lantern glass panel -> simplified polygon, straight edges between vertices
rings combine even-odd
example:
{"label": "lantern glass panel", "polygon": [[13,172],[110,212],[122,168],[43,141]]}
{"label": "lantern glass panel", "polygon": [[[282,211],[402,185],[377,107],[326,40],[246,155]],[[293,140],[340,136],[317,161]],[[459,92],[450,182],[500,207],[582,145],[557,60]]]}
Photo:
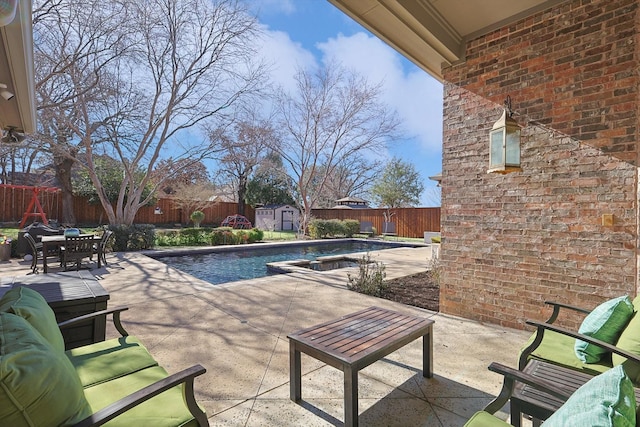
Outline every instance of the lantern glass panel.
{"label": "lantern glass panel", "polygon": [[503,146],[504,144],[503,137],[504,133],[504,129],[498,129],[491,132],[490,137],[490,167],[492,167],[504,165],[504,160],[503,156],[504,150]]}
{"label": "lantern glass panel", "polygon": [[506,137],[506,164],[509,165],[520,166],[520,129],[508,129]]}

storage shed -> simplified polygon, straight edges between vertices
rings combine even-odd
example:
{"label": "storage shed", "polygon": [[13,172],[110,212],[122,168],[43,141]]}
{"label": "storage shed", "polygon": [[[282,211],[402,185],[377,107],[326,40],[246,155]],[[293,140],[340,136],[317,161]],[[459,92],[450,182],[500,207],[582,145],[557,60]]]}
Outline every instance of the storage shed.
{"label": "storage shed", "polygon": [[300,213],[297,208],[289,205],[266,205],[255,209],[255,226],[260,229],[264,230],[283,231],[298,230]]}

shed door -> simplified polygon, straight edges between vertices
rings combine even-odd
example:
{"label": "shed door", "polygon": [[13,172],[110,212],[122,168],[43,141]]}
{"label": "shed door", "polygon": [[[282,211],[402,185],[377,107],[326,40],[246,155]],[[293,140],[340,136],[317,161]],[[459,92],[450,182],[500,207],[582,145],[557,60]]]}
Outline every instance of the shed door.
{"label": "shed door", "polygon": [[287,210],[283,210],[282,212],[281,210],[281,230],[294,230],[294,211]]}

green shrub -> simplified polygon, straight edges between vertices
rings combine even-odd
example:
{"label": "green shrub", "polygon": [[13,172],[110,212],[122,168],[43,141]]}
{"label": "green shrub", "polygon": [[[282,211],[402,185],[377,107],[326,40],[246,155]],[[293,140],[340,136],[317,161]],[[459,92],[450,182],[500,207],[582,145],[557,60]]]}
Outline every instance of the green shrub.
{"label": "green shrub", "polygon": [[343,222],[341,220],[337,219],[331,219],[327,221],[327,226],[326,226],[328,233],[328,235],[333,237],[342,235],[346,234],[344,232]]}
{"label": "green shrub", "polygon": [[354,235],[358,233],[360,229],[360,224],[358,220],[348,219],[347,219],[343,221],[343,231],[346,237],[350,238]]}
{"label": "green shrub", "polygon": [[245,244],[249,243],[249,232],[248,232],[244,230],[240,230],[235,233],[236,243],[237,244]]}
{"label": "green shrub", "polygon": [[348,274],[348,289],[361,293],[373,296],[380,297],[384,296],[389,286],[384,280],[386,276],[385,268],[384,264],[376,262],[372,262],[368,252],[358,263],[359,269],[359,274],[356,276]]}
{"label": "green shrub", "polygon": [[315,219],[309,222],[308,230],[311,238],[320,239],[330,237],[344,236],[349,238],[358,233],[360,229],[359,221],[351,219],[344,220],[334,219],[327,220],[321,219]]}
{"label": "green shrub", "polygon": [[237,240],[234,233],[228,229],[222,228],[218,228],[213,230],[210,234],[210,241],[211,245],[228,245],[237,244]]}
{"label": "green shrub", "polygon": [[325,220],[318,219],[314,219],[309,222],[308,227],[308,231],[311,238],[318,239],[325,238],[327,235],[326,224]]}
{"label": "green shrub", "polygon": [[114,241],[113,250],[119,252],[141,250],[152,248],[155,242],[155,227],[150,224],[135,224],[133,225],[121,225],[109,226],[109,229],[114,232]]}
{"label": "green shrub", "polygon": [[205,218],[205,214],[201,211],[197,210],[190,215],[190,219],[193,221],[195,228],[199,228],[201,223]]}
{"label": "green shrub", "polygon": [[209,244],[209,230],[198,228],[188,228],[180,230],[180,236],[182,245],[191,246],[198,246],[205,245]]}
{"label": "green shrub", "polygon": [[264,236],[264,232],[261,230],[257,228],[253,228],[253,229],[249,231],[249,243],[253,243],[262,241]]}

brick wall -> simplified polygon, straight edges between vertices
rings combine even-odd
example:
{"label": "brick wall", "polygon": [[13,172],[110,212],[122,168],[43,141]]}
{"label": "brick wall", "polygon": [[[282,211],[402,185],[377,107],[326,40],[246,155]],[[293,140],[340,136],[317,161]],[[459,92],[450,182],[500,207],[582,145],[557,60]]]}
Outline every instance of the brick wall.
{"label": "brick wall", "polygon": [[[570,1],[469,42],[466,62],[445,69],[442,204],[442,235],[441,262],[443,266],[440,307],[443,312],[512,327],[524,327],[525,319],[544,319],[548,314],[541,303],[549,299],[593,307],[604,299],[625,294],[636,296],[637,277],[638,211],[637,195],[638,119],[639,14],[637,0]],[[493,124],[501,115],[502,101],[510,95],[517,120],[522,126],[522,172],[505,175],[486,174],[489,160],[488,135]],[[602,226],[602,214],[614,214],[614,226]],[[578,319],[566,319],[567,326],[576,326]]]}

